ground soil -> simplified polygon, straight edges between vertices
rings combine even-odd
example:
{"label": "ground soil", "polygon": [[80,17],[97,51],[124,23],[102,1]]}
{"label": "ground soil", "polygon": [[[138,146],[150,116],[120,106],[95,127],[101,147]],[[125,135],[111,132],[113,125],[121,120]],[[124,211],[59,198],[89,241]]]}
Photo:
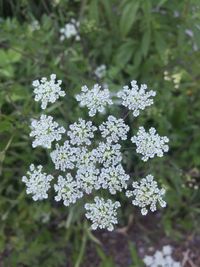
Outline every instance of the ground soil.
{"label": "ground soil", "polygon": [[[133,266],[129,248],[130,244],[135,246],[138,256],[142,259],[146,255],[152,255],[157,250],[161,250],[164,245],[171,245],[173,248],[173,258],[181,263],[183,267],[200,267],[200,235],[189,232],[185,232],[176,231],[176,236],[167,235],[164,231],[159,214],[148,216],[148,220],[144,217],[135,218],[131,217],[127,227],[117,229],[113,232],[103,231],[96,231],[93,233],[97,239],[101,242],[101,248],[115,263],[115,267],[126,267]],[[87,247],[86,256],[84,260],[84,264],[80,267],[105,267],[100,264],[101,260],[95,248],[96,246],[91,242]],[[142,264],[137,266],[138,267],[144,266]]]}

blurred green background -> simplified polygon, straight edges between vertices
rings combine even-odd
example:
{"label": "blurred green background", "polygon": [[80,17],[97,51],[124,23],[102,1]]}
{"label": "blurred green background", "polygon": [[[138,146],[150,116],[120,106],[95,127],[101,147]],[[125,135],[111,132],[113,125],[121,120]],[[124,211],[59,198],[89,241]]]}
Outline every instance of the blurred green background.
{"label": "blurred green background", "polygon": [[[108,84],[111,91],[115,92],[135,78],[140,83],[145,83],[156,92],[155,105],[145,110],[140,117],[135,119],[131,116],[127,119],[133,133],[141,124],[147,127],[154,126],[161,135],[167,135],[170,139],[170,152],[164,157],[143,163],[137,156],[130,151],[126,153],[125,163],[132,176],[141,178],[143,174],[152,173],[167,190],[166,199],[169,207],[158,212],[160,225],[165,235],[179,243],[187,233],[198,234],[200,207],[199,203],[200,167],[200,5],[199,0],[176,0],[172,1],[162,0],[57,0],[52,1],[0,0],[0,194],[0,266],[6,267],[21,266],[33,267],[92,266],[112,267],[116,266],[112,257],[105,252],[99,242],[95,233],[90,233],[88,223],[84,221],[84,212],[81,205],[68,208],[59,203],[55,203],[52,197],[42,202],[34,202],[25,192],[25,185],[20,181],[31,163],[42,164],[51,171],[52,165],[46,152],[42,149],[32,149],[29,134],[30,118],[38,117],[41,112],[39,105],[33,101],[32,81],[41,77],[56,73],[58,78],[64,81],[62,88],[66,90],[67,96],[47,108],[47,114],[54,114],[57,120],[67,126],[81,117],[88,118],[87,110],[79,108],[74,96],[84,84],[91,86],[96,82]],[[122,202],[119,227],[125,227],[133,213],[135,224],[140,224],[142,220],[138,210],[132,207],[122,193],[116,197]],[[72,38],[60,42],[60,30],[72,17],[80,22],[80,41],[76,41]],[[99,258],[99,265],[86,263],[90,245],[96,252],[95,257]],[[95,69],[104,63],[107,68],[105,77],[99,80],[94,73]],[[131,267],[140,267],[143,263],[137,263],[137,256],[133,248],[130,249]],[[122,112],[117,106],[108,111],[117,116]],[[94,120],[96,124],[103,119],[100,115]],[[145,231],[143,236],[148,237],[150,231]],[[38,28],[32,27],[37,19]],[[146,216],[151,219],[155,214]]]}

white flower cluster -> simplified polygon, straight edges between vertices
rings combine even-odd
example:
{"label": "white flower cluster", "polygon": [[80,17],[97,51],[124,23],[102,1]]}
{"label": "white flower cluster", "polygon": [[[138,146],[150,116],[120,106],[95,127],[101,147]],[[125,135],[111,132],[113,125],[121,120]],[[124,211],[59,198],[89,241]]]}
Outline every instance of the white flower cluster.
{"label": "white flower cluster", "polygon": [[78,32],[79,26],[80,28],[80,23],[75,20],[76,19],[71,19],[71,21],[69,23],[65,24],[65,26],[64,27],[60,29],[60,41],[65,41],[63,40],[68,39],[72,37],[75,37],[75,40],[78,41],[80,40],[80,36]]}
{"label": "white flower cluster", "polygon": [[96,168],[94,164],[91,164],[87,165],[83,165],[78,169],[76,177],[77,182],[79,183],[83,191],[87,194],[91,194],[93,190],[93,189],[97,190],[101,188],[100,182],[99,179],[99,169]]}
{"label": "white flower cluster", "polygon": [[41,146],[45,148],[51,148],[51,144],[54,140],[59,141],[61,138],[61,134],[65,133],[65,131],[64,127],[59,127],[58,123],[54,121],[52,116],[47,116],[43,114],[43,116],[42,114],[39,120],[37,120],[33,119],[31,125],[31,131],[30,136],[35,138],[35,139],[32,144],[33,147]]}
{"label": "white flower cluster", "polygon": [[79,149],[79,151],[77,151],[76,160],[77,160],[76,164],[77,168],[82,168],[90,165],[93,166],[96,164],[96,159],[94,155],[93,154],[93,150],[89,150],[88,148],[84,146]]}
{"label": "white flower cluster", "polygon": [[70,173],[68,173],[65,177],[65,179],[62,175],[58,176],[58,180],[57,184],[54,185],[55,192],[57,192],[57,196],[56,194],[55,199],[57,201],[63,200],[63,202],[65,206],[69,206],[70,203],[74,203],[80,198],[84,195],[83,194],[79,185],[78,182],[75,181]]}
{"label": "white flower cluster", "polygon": [[96,76],[100,79],[104,77],[106,74],[106,67],[103,63],[102,65],[98,66],[94,72]]}
{"label": "white flower cluster", "polygon": [[117,143],[120,139],[122,140],[126,140],[127,138],[127,133],[129,130],[129,126],[125,124],[123,119],[117,119],[113,116],[109,116],[106,122],[102,123],[99,127],[99,129],[101,132],[103,138],[107,138],[107,142],[112,142]]}
{"label": "white flower cluster", "polygon": [[174,260],[172,256],[172,250],[173,250],[171,246],[167,245],[162,248],[162,251],[157,250],[153,256],[146,255],[143,260],[146,266],[151,267],[181,267],[181,263]]}
{"label": "white flower cluster", "polygon": [[122,189],[126,189],[127,187],[127,185],[126,180],[127,182],[130,178],[129,175],[126,174],[124,169],[123,169],[122,165],[118,165],[116,166],[112,165],[111,167],[101,169],[100,179],[102,186],[102,188],[106,189],[108,188],[110,193],[112,194],[116,194],[117,191],[122,191]]}
{"label": "white flower cluster", "polygon": [[89,110],[89,116],[93,117],[96,113],[97,111],[101,113],[105,112],[105,107],[107,104],[110,105],[112,104],[112,100],[110,98],[110,94],[108,89],[102,89],[100,85],[97,84],[96,83],[92,89],[89,89],[86,85],[81,87],[81,89],[82,93],[77,95],[76,97],[77,101],[79,101],[81,106],[83,107],[86,106]]}
{"label": "white flower cluster", "polygon": [[61,169],[59,170],[64,171],[67,169],[73,169],[75,165],[74,164],[74,163],[76,160],[77,149],[78,151],[80,150],[74,147],[73,149],[70,145],[69,142],[70,141],[65,141],[63,146],[61,146],[58,144],[56,144],[56,149],[50,153],[51,158],[53,162],[55,165],[55,169]]}
{"label": "white flower cluster", "polygon": [[116,210],[121,206],[119,202],[118,201],[114,202],[112,202],[109,198],[106,202],[103,198],[95,197],[94,200],[96,202],[91,204],[87,203],[85,205],[85,209],[87,210],[86,214],[86,218],[90,219],[92,222],[92,229],[95,230],[99,227],[100,229],[107,228],[111,232],[114,228],[113,224],[117,224],[117,212]]}
{"label": "white flower cluster", "polygon": [[[133,191],[127,190],[130,177],[126,172],[122,163],[121,141],[127,140],[129,128],[121,118],[117,118],[111,115],[97,127],[91,121],[87,121],[81,118],[69,126],[67,130],[54,121],[52,116],[42,114],[38,120],[33,119],[31,125],[31,131],[30,136],[34,138],[32,145],[34,147],[41,146],[45,148],[51,148],[52,142],[59,141],[66,131],[65,138],[63,144],[57,143],[50,153],[51,160],[54,164],[58,174],[57,183],[54,184],[55,198],[56,201],[62,201],[65,206],[76,203],[81,198],[98,190],[106,190],[112,195],[126,190],[126,197],[132,197],[132,203],[140,208],[143,215],[148,214],[148,207],[151,211],[155,211],[158,202],[161,207],[165,207],[166,203],[162,198],[165,193],[165,189],[159,189],[157,184],[152,175],[148,175],[139,182],[133,182]],[[118,201],[114,202],[96,196],[93,203],[85,203],[86,217],[91,220],[93,229],[101,228],[106,228],[111,231],[117,222],[117,209],[121,206]],[[130,139],[137,147],[136,151],[142,155],[144,161],[148,160],[156,155],[160,157],[168,150],[168,138],[159,136],[153,127],[147,134],[142,126],[136,135]],[[94,116],[97,112],[104,113],[107,105],[111,105],[113,103],[110,97],[110,93],[108,89],[103,89],[97,84],[90,90],[86,85],[81,88],[81,93],[75,97],[81,106],[86,106],[89,110],[89,116]],[[50,182],[54,177],[41,172],[42,166],[36,167],[32,164],[28,173],[29,179],[24,175],[23,180],[27,186],[27,193],[32,194],[34,200],[47,198],[47,192],[50,187]],[[133,89],[125,88],[123,92],[119,93],[124,101],[128,103],[127,107],[133,110],[134,115],[146,106],[150,105],[151,100],[148,97],[155,95],[151,90],[149,94],[145,92],[146,87],[143,84],[139,90],[136,82],[132,82]],[[42,109],[46,108],[47,103],[56,101],[62,94],[60,88],[60,81],[55,85],[55,76],[51,76],[52,82],[47,82],[46,78],[41,78],[41,84],[38,80],[33,83],[35,87],[36,101],[42,100]]]}
{"label": "white flower cluster", "polygon": [[35,101],[40,101],[42,102],[41,107],[42,109],[46,109],[48,103],[54,103],[61,95],[61,97],[65,96],[65,92],[61,90],[60,84],[61,86],[62,82],[63,81],[59,80],[58,80],[56,84],[56,76],[55,74],[51,74],[50,76],[50,80],[48,81],[46,77],[43,77],[40,81],[38,80],[33,81],[33,83],[32,84],[35,89],[34,90],[35,97]]}
{"label": "white flower cluster", "polygon": [[161,137],[156,133],[156,129],[155,128],[151,128],[149,129],[149,133],[145,131],[144,127],[139,127],[139,132],[138,130],[137,135],[132,137],[131,140],[132,142],[136,144],[137,149],[136,150],[137,153],[142,154],[143,157],[142,158],[143,161],[147,161],[149,158],[153,158],[156,154],[158,157],[162,157],[164,153],[162,152],[166,152],[169,150],[169,146],[165,144],[169,142],[169,140],[166,136],[162,137]]}
{"label": "white flower cluster", "polygon": [[156,181],[154,181],[154,177],[152,175],[148,175],[144,178],[142,178],[140,182],[133,182],[132,187],[135,189],[132,191],[126,191],[126,196],[129,197],[134,197],[132,204],[141,208],[141,211],[142,215],[147,215],[148,211],[147,207],[149,206],[151,211],[153,212],[157,210],[156,206],[157,202],[159,203],[161,207],[166,207],[166,203],[162,198],[165,193],[165,189],[159,189]]}
{"label": "white flower cluster", "polygon": [[152,90],[151,90],[147,92],[147,86],[146,84],[142,84],[140,88],[138,87],[137,82],[138,81],[133,80],[131,83],[132,88],[130,90],[128,86],[124,86],[122,91],[118,92],[117,96],[123,100],[122,103],[122,105],[133,111],[133,116],[136,117],[140,114],[140,110],[143,110],[146,109],[144,108],[153,104],[153,99],[150,97],[154,97],[156,94],[156,92]]}
{"label": "white flower cluster", "polygon": [[90,139],[94,138],[94,133],[97,129],[97,127],[93,126],[91,121],[86,121],[82,119],[79,119],[78,123],[71,124],[69,127],[70,129],[67,133],[67,134],[70,138],[70,140],[71,144],[75,145],[82,145],[84,144],[89,145],[91,144],[91,140]]}
{"label": "white flower cluster", "polygon": [[53,176],[51,175],[47,175],[46,173],[42,173],[42,166],[40,165],[36,167],[34,166],[36,165],[32,164],[30,166],[30,171],[27,172],[27,176],[23,176],[22,179],[22,180],[26,185],[27,187],[26,192],[27,194],[31,194],[34,196],[32,197],[34,201],[46,199],[48,198],[48,196],[47,192],[50,188],[50,182],[53,178]]}
{"label": "white flower cluster", "polygon": [[121,162],[122,158],[121,152],[120,151],[121,145],[119,144],[112,144],[108,143],[100,142],[98,147],[97,148],[93,150],[93,154],[97,160],[100,164],[103,164],[103,167],[115,166]]}

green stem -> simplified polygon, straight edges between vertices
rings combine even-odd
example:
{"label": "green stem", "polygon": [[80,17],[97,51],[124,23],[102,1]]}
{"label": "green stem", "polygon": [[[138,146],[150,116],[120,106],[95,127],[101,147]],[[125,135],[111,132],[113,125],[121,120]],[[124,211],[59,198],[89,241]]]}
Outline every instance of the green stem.
{"label": "green stem", "polygon": [[74,267],[80,267],[81,262],[83,258],[86,246],[87,240],[87,234],[85,228],[84,230],[83,228],[84,232],[82,240],[81,246],[77,260]]}

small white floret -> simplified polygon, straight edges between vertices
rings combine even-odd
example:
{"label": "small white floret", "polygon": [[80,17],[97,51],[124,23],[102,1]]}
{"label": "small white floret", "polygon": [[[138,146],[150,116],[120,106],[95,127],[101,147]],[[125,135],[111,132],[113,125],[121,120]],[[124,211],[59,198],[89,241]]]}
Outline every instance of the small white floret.
{"label": "small white floret", "polygon": [[91,164],[89,165],[81,165],[77,171],[76,179],[78,184],[79,184],[82,189],[86,194],[91,194],[94,189],[97,190],[101,187],[98,176],[99,174],[99,169],[94,166],[96,165]]}
{"label": "small white floret", "polygon": [[157,183],[152,175],[148,175],[144,178],[140,180],[142,181],[138,182],[133,182],[132,186],[134,190],[132,191],[127,191],[126,194],[127,197],[133,197],[132,203],[134,206],[138,206],[141,210],[142,215],[146,215],[148,212],[148,206],[152,212],[156,211],[157,209],[156,205],[159,203],[161,207],[166,207],[166,202],[162,199],[165,194],[165,189],[159,189]]}
{"label": "small white floret", "polygon": [[56,83],[56,76],[57,75],[53,74],[50,76],[50,80],[48,81],[46,77],[43,77],[40,81],[38,80],[33,81],[32,86],[33,84],[34,89],[35,99],[35,101],[41,101],[41,107],[42,109],[46,109],[48,103],[53,103],[60,97],[61,97],[65,96],[65,92],[61,90],[60,84],[61,86],[62,82],[63,81],[59,80]]}
{"label": "small white floret", "polygon": [[42,168],[44,168],[40,165],[35,167],[34,163],[30,165],[30,169],[27,173],[27,176],[23,176],[22,179],[22,181],[26,184],[27,188],[25,193],[34,195],[32,197],[34,201],[46,199],[48,198],[48,196],[47,192],[50,188],[50,182],[53,178],[53,176],[52,175],[48,175],[44,172],[42,172]]}
{"label": "small white floret", "polygon": [[54,186],[55,192],[58,194],[55,196],[55,200],[58,201],[63,200],[63,202],[65,206],[69,206],[70,203],[74,203],[80,198],[84,195],[83,194],[77,182],[74,180],[73,179],[72,175],[68,173],[65,177],[64,177],[60,175],[58,178],[58,182]]}
{"label": "small white floret", "polygon": [[106,122],[103,122],[99,127],[99,129],[101,132],[102,137],[107,139],[108,142],[112,142],[117,143],[120,139],[122,140],[126,140],[127,138],[127,133],[129,130],[129,126],[125,124],[123,119],[118,119],[113,116],[109,116]]}
{"label": "small white floret", "polygon": [[99,179],[103,189],[108,189],[111,194],[116,194],[118,190],[119,191],[121,192],[122,190],[127,188],[127,181],[128,181],[130,177],[125,172],[122,166],[122,165],[119,164],[119,165],[101,169],[101,173]]}
{"label": "small white floret", "polygon": [[146,108],[144,107],[151,106],[153,103],[153,99],[150,97],[154,97],[156,94],[156,92],[152,90],[148,91],[147,90],[147,86],[146,84],[142,84],[140,88],[139,87],[137,84],[137,81],[133,80],[131,83],[131,88],[130,90],[129,86],[124,86],[123,88],[117,95],[121,100],[122,98],[122,105],[133,111],[133,116],[135,117],[139,116],[140,112],[140,110],[144,110]]}
{"label": "small white floret", "polygon": [[121,145],[120,144],[116,144],[106,143],[100,142],[97,148],[92,151],[93,157],[97,159],[96,160],[106,168],[111,166],[115,166],[120,163],[122,159],[122,155],[120,151],[121,147]]}
{"label": "small white floret", "polygon": [[59,141],[60,140],[63,133],[65,133],[65,131],[64,127],[59,127],[58,123],[54,121],[52,116],[42,115],[41,116],[39,120],[37,120],[33,119],[30,127],[31,129],[31,131],[30,136],[35,138],[32,144],[33,147],[41,146],[45,148],[51,148],[51,143],[56,140],[57,141]]}
{"label": "small white floret", "polygon": [[92,225],[91,226],[94,231],[98,228],[103,229],[107,229],[111,232],[114,228],[114,225],[118,223],[117,218],[117,209],[121,206],[119,202],[118,201],[114,202],[112,202],[109,198],[106,202],[103,198],[95,197],[94,201],[96,202],[94,203],[87,203],[85,204],[86,214],[86,218],[90,219],[92,221]]}
{"label": "small white floret", "polygon": [[66,39],[70,39],[71,37],[75,37],[75,40],[78,41],[80,40],[80,36],[78,32],[79,26],[80,28],[80,23],[74,19],[70,19],[72,20],[68,23],[67,24],[66,23],[64,27],[60,29],[60,41],[64,41]]}
{"label": "small white floret", "polygon": [[72,169],[76,166],[74,164],[76,160],[77,155],[78,155],[80,150],[79,148],[71,147],[71,144],[70,146],[69,141],[65,141],[63,146],[61,146],[58,144],[56,144],[56,149],[50,153],[50,156],[52,160],[55,165],[55,169],[59,169],[63,171],[64,171],[67,169]]}
{"label": "small white floret", "polygon": [[96,83],[92,89],[89,89],[86,85],[81,87],[81,93],[76,96],[76,100],[80,102],[80,106],[84,107],[85,105],[89,110],[89,116],[93,117],[97,112],[104,113],[106,105],[110,105],[112,104],[112,100],[110,98],[110,93],[108,89],[103,89],[97,84]]}
{"label": "small white floret", "polygon": [[133,136],[131,139],[132,143],[135,143],[137,148],[136,147],[136,152],[143,155],[142,159],[143,161],[147,161],[150,158],[152,158],[156,156],[161,157],[164,155],[164,152],[168,152],[169,148],[169,147],[166,143],[170,142],[169,141],[169,139],[165,136],[162,137],[157,134],[159,133],[156,133],[156,129],[152,127],[152,128],[149,129],[149,132],[146,132],[144,128],[145,127],[139,127],[139,129],[136,136]]}
{"label": "small white floret", "polygon": [[94,133],[97,129],[97,127],[93,126],[92,122],[90,121],[86,121],[82,119],[79,119],[77,123],[76,121],[75,123],[70,125],[69,128],[71,130],[67,131],[67,134],[70,138],[70,142],[74,145],[84,145],[82,144],[90,145],[91,143],[91,139],[95,138],[94,137]]}

